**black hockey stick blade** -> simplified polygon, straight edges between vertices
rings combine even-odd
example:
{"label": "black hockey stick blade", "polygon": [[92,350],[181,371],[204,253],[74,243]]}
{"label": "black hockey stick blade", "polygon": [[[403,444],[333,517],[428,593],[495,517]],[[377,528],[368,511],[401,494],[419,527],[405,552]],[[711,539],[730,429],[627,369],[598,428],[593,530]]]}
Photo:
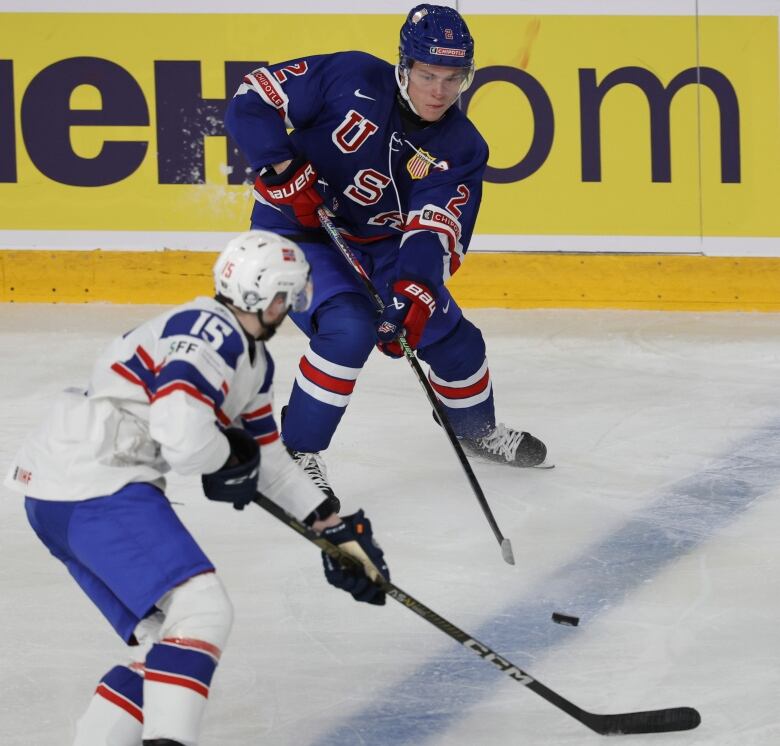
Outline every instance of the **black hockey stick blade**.
{"label": "black hockey stick blade", "polygon": [[[477,640],[388,580],[380,577],[374,581],[390,597],[474,653],[512,680],[526,687],[553,705],[601,735],[635,734],[689,730],[697,727],[701,720],[699,713],[691,707],[679,707],[648,711],[614,714],[595,714],[582,709],[542,683],[525,671]],[[346,566],[363,567],[355,557],[315,532],[264,495],[258,492],[254,502],[272,515],[315,545],[332,558]]]}
{"label": "black hockey stick blade", "polygon": [[610,714],[600,715],[589,713],[584,713],[584,717],[578,718],[587,726],[596,732],[603,735],[612,735],[654,733],[690,730],[695,728],[701,723],[701,716],[696,709],[689,707],[677,707],[664,709],[620,714]]}
{"label": "black hockey stick blade", "polygon": [[576,705],[525,672],[521,672],[527,677],[523,683],[530,689],[595,732],[601,735],[622,735],[665,732],[689,730],[697,727],[702,720],[698,711],[690,707],[674,707],[648,711],[608,714],[600,714],[589,712]]}

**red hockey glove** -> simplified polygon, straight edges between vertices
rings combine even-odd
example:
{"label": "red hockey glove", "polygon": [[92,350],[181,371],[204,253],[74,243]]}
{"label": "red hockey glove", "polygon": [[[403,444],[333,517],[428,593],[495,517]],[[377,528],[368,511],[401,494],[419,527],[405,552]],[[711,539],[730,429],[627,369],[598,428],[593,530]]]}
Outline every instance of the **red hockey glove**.
{"label": "red hockey glove", "polygon": [[393,296],[391,302],[386,305],[379,319],[377,328],[378,348],[385,354],[392,357],[400,357],[404,354],[397,337],[404,331],[407,342],[412,349],[416,348],[420,341],[426,324],[435,311],[436,305],[433,293],[421,282],[410,280],[397,280],[393,285]]}
{"label": "red hockey glove", "polygon": [[323,204],[323,199],[315,188],[318,176],[313,164],[302,156],[296,156],[284,171],[278,174],[270,171],[256,178],[255,188],[267,201],[281,208],[286,215],[303,226],[309,228],[317,228],[321,227],[316,211],[319,206]]}

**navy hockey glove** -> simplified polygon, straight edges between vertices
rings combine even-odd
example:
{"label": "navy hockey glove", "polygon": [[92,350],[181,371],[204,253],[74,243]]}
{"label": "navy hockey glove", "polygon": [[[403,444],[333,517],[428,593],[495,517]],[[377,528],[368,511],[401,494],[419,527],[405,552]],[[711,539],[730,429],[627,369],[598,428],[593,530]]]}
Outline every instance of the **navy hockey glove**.
{"label": "navy hockey glove", "polygon": [[390,576],[388,568],[384,560],[384,553],[374,539],[370,522],[362,509],[354,514],[342,517],[342,523],[325,529],[321,536],[339,547],[362,563],[363,568],[343,567],[337,561],[323,552],[322,556],[326,579],[331,585],[349,592],[356,601],[380,605],[385,605],[385,593],[372,580],[381,577],[389,581]]}
{"label": "navy hockey glove", "polygon": [[254,499],[257,491],[257,481],[260,459],[260,452],[257,442],[248,432],[239,428],[228,428],[223,432],[230,444],[231,452],[227,462],[216,472],[202,475],[201,479],[204,493],[208,499],[233,503],[235,509],[242,510]]}
{"label": "navy hockey glove", "polygon": [[380,316],[377,329],[378,347],[383,353],[396,359],[404,354],[397,337],[405,330],[406,341],[412,349],[416,348],[420,341],[426,324],[435,311],[436,304],[434,295],[426,285],[421,282],[410,280],[397,280],[393,285],[393,294],[392,301],[386,305]]}
{"label": "navy hockey glove", "polygon": [[311,162],[299,155],[291,161],[285,170],[278,174],[271,169],[258,177],[255,184],[257,191],[269,202],[277,206],[290,218],[306,228],[320,228],[321,225],[316,213],[318,207],[323,204],[323,197],[315,190],[318,174]]}

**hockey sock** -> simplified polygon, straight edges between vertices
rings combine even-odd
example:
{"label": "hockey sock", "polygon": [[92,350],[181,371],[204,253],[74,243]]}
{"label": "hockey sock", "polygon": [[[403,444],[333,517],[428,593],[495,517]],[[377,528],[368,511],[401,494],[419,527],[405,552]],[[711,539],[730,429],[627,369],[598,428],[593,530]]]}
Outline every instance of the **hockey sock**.
{"label": "hockey sock", "polygon": [[480,330],[463,316],[453,331],[445,338],[418,351],[418,357],[430,365],[429,380],[457,436],[463,438],[475,438],[484,436],[495,427],[495,419],[493,393],[485,346]]}
{"label": "hockey sock", "polygon": [[213,572],[194,577],[165,595],[156,605],[165,615],[159,642],[153,645],[146,657],[143,694],[144,708],[143,736],[145,740],[168,738],[188,746],[194,746],[198,741],[202,716],[207,702],[211,681],[232,624],[232,607],[221,583]]}
{"label": "hockey sock", "polygon": [[111,746],[138,746],[141,740],[143,723],[143,678],[126,666],[115,666],[101,679],[85,713],[77,722],[76,734],[74,746],[93,746],[97,744],[111,744]]}
{"label": "hockey sock", "polygon": [[192,640],[166,639],[152,647],[146,659],[144,690],[145,714],[147,722],[144,728],[145,739],[161,736],[173,736],[187,745],[197,743],[203,711],[205,707],[213,674],[217,664],[219,650],[200,641]]}
{"label": "hockey sock", "polygon": [[324,302],[316,312],[316,333],[310,338],[310,346],[301,359],[289,403],[282,434],[285,444],[293,450],[305,452],[319,452],[327,448],[347,407],[359,374],[376,341],[375,314],[368,299],[355,293],[342,293]]}

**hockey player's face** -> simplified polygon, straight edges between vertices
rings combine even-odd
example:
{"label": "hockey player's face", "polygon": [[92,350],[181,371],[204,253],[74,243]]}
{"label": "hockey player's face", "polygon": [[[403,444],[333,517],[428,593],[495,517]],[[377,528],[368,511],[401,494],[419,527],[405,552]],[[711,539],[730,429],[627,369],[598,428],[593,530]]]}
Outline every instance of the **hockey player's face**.
{"label": "hockey player's face", "polygon": [[287,302],[287,294],[278,294],[274,301],[270,304],[268,308],[262,312],[259,318],[260,324],[260,330],[255,336],[256,339],[266,341],[273,337],[277,330],[288,314],[290,307]]}
{"label": "hockey player's face", "polygon": [[407,90],[407,94],[419,116],[424,120],[430,122],[438,121],[456,100],[461,90],[465,75],[464,71],[450,67],[431,65],[415,62],[410,70]]}

